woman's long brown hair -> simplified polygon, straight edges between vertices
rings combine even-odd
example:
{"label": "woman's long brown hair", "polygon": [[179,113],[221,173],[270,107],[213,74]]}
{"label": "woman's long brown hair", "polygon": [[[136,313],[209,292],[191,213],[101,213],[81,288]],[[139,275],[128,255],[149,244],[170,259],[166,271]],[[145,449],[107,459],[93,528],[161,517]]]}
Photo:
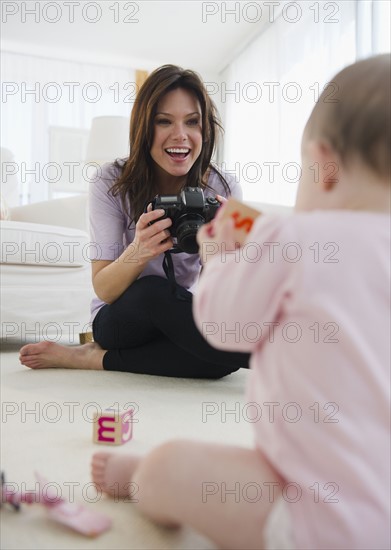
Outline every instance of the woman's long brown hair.
{"label": "woman's long brown hair", "polygon": [[208,168],[216,171],[229,195],[229,186],[225,179],[216,168],[211,166],[211,158],[215,147],[218,130],[222,130],[215,105],[208,94],[199,75],[193,71],[184,69],[174,65],[164,65],[152,72],[140,89],[137,96],[132,110],[130,122],[130,153],[125,165],[121,167],[121,174],[110,190],[114,196],[120,195],[125,210],[129,215],[130,223],[136,222],[144,210],[145,206],[158,192],[154,177],[153,160],[150,153],[154,135],[154,120],[157,109],[158,103],[166,93],[175,89],[181,88],[190,92],[196,97],[201,107],[202,119],[202,151],[187,175],[186,186],[207,188],[207,174]]}

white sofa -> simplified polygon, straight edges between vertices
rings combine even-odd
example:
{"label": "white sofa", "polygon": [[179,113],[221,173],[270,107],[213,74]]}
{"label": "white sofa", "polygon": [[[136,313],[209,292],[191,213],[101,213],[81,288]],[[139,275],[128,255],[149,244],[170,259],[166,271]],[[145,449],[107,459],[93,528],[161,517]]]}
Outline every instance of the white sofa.
{"label": "white sofa", "polygon": [[87,224],[87,195],[79,195],[73,197],[42,202],[24,206],[11,208],[11,220],[1,220],[1,339],[7,341],[32,342],[44,339],[72,344],[79,344],[79,333],[89,331],[90,304],[93,294],[88,253],[89,239]]}

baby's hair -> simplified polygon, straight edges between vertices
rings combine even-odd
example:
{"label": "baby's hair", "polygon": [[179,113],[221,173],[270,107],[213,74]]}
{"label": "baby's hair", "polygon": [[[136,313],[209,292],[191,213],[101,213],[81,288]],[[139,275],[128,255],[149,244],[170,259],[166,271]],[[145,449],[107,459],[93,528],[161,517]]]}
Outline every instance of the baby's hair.
{"label": "baby's hair", "polygon": [[390,149],[391,139],[390,122],[391,80],[390,65],[391,59],[390,54],[384,54],[363,60],[347,67],[337,74],[325,88],[311,114],[306,126],[305,133],[307,139],[325,139],[339,155],[343,163],[347,165],[354,159],[359,159],[381,178],[389,181],[390,175]]}

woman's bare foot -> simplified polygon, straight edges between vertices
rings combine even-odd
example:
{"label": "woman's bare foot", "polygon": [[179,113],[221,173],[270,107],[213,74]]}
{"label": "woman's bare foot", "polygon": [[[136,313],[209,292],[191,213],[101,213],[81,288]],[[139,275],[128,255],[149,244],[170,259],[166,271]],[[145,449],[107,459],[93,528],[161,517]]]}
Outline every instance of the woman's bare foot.
{"label": "woman's bare foot", "polygon": [[54,367],[80,369],[103,370],[103,357],[106,352],[96,343],[89,343],[79,346],[71,347],[64,346],[56,343],[44,341],[36,344],[28,344],[21,348],[19,359],[21,364],[33,369],[38,369]]}
{"label": "woman's bare foot", "polygon": [[91,473],[92,479],[98,489],[114,497],[131,497],[136,494],[136,489],[131,482],[131,478],[139,463],[141,457],[130,455],[123,455],[107,452],[98,452],[93,455],[91,463]]}

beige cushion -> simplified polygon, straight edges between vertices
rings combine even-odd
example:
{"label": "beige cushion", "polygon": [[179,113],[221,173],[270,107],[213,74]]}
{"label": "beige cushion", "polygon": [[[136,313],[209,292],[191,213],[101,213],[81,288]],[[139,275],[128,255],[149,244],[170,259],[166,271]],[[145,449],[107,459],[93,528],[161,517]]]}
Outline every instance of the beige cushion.
{"label": "beige cushion", "polygon": [[6,220],[10,219],[10,212],[9,207],[5,199],[1,193],[0,194],[0,220]]}
{"label": "beige cushion", "polygon": [[65,227],[75,227],[84,231],[88,231],[88,200],[87,193],[75,196],[34,203],[12,208],[10,218],[14,221],[30,222],[34,223]]}

